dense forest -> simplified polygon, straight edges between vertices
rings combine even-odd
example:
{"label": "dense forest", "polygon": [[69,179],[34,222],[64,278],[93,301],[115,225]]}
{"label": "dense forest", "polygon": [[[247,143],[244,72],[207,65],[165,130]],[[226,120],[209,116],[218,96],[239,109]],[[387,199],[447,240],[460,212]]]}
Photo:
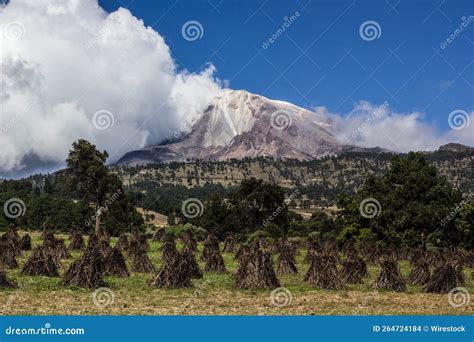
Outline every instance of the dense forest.
{"label": "dense forest", "polygon": [[[334,204],[339,194],[354,194],[364,183],[369,176],[382,174],[387,171],[395,154],[385,153],[352,152],[337,156],[328,156],[320,159],[309,161],[287,160],[274,160],[270,158],[263,158],[236,160],[221,162],[196,160],[189,163],[156,164],[133,167],[126,167],[114,166],[113,169],[123,181],[126,189],[144,192],[153,192],[153,197],[157,197],[162,193],[168,193],[171,185],[176,186],[171,188],[179,192],[186,193],[189,198],[192,193],[201,192],[206,193],[209,186],[214,191],[224,192],[225,188],[229,188],[239,185],[241,181],[252,177],[280,185],[288,194],[297,189],[299,194],[296,202],[301,206],[315,205],[324,206]],[[455,188],[465,193],[474,192],[474,149],[467,148],[458,150],[440,150],[430,153],[423,153],[427,162],[435,167],[439,175],[444,177]],[[159,211],[163,210],[163,204],[156,204],[155,209]]]}
{"label": "dense forest", "polygon": [[89,232],[95,228],[99,217],[101,218],[99,226],[114,235],[127,231],[134,226],[139,226],[143,224],[143,217],[137,212],[130,199],[131,193],[126,193],[119,178],[104,165],[108,156],[106,152],[97,151],[95,146],[84,140],[79,140],[73,144],[67,162],[67,169],[48,175],[36,175],[20,180],[3,180],[0,184],[0,201],[4,206],[3,214],[0,218],[0,227],[4,228],[12,223],[28,229],[42,229],[47,227],[60,231],[69,231],[73,229]]}
{"label": "dense forest", "polygon": [[[472,182],[472,169],[453,169],[451,181],[446,175],[440,175],[439,167],[448,161],[462,163],[472,159],[472,152],[430,154],[412,153],[405,155],[382,154],[375,159],[362,155],[331,157],[309,162],[267,160],[263,159],[235,161],[224,163],[196,162],[192,164],[151,165],[144,169],[109,168],[105,166],[108,155],[86,141],[80,140],[73,145],[68,158],[66,169],[50,175],[37,175],[21,180],[5,180],[0,183],[0,202],[5,203],[12,199],[19,199],[24,203],[25,211],[21,216],[12,218],[5,215],[0,218],[0,226],[4,228],[11,222],[29,229],[40,229],[45,225],[63,231],[77,229],[87,232],[102,226],[109,234],[117,235],[134,227],[145,227],[145,222],[135,208],[140,207],[168,215],[168,224],[173,227],[186,227],[214,232],[223,240],[230,232],[242,239],[256,233],[275,238],[286,236],[309,236],[334,239],[341,243],[353,239],[376,243],[413,246],[425,245],[473,247],[473,197],[455,186],[453,179],[465,185]],[[314,211],[310,219],[305,220],[291,209],[313,199],[313,191],[329,200],[340,209],[336,215],[329,216],[322,211]],[[247,175],[234,184],[208,181],[211,175],[228,170],[231,166],[241,170]],[[355,182],[344,183],[344,172],[356,172],[357,168],[346,168],[349,159],[361,169],[372,170],[354,190]],[[207,179],[191,186],[171,183],[168,172],[181,173],[193,168],[192,178]],[[280,181],[254,178],[256,164],[259,170],[278,169],[287,181],[283,187]],[[333,173],[343,177],[333,183],[334,176],[320,183],[305,183],[311,173],[315,178],[331,164]],[[200,206],[198,215],[186,215],[182,205],[189,199],[197,200]],[[146,178],[151,169],[156,177]],[[295,168],[299,168],[301,174],[295,175]]]}

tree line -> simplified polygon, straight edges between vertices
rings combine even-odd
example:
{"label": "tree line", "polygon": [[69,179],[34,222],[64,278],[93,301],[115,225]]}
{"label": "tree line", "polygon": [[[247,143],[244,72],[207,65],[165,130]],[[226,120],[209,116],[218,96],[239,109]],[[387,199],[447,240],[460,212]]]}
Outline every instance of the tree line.
{"label": "tree line", "polygon": [[[472,249],[474,228],[474,196],[463,194],[438,175],[435,167],[430,165],[423,154],[415,153],[393,157],[388,170],[381,174],[368,177],[356,193],[339,193],[336,202],[340,211],[335,215],[329,216],[323,212],[315,212],[308,221],[288,208],[294,193],[300,196],[298,188],[284,189],[278,185],[253,178],[243,180],[240,185],[227,188],[212,183],[206,186],[189,188],[177,185],[163,185],[147,183],[137,184],[131,189],[124,187],[118,175],[105,165],[109,155],[85,140],[79,140],[73,143],[66,162],[66,169],[44,177],[33,176],[27,179],[0,182],[0,201],[4,203],[12,198],[20,198],[25,204],[26,210],[23,216],[12,218],[5,215],[0,217],[0,227],[5,227],[12,222],[29,229],[39,229],[45,224],[60,230],[76,229],[104,234],[118,235],[122,232],[130,231],[132,227],[144,227],[143,217],[135,210],[138,206],[169,215],[169,225],[190,224],[215,233],[223,239],[231,233],[243,238],[259,232],[274,238],[286,236],[314,237],[337,240],[341,244],[348,240],[354,240],[403,246],[456,246]],[[189,199],[197,199],[202,205],[197,215],[186,215],[182,204]]]}

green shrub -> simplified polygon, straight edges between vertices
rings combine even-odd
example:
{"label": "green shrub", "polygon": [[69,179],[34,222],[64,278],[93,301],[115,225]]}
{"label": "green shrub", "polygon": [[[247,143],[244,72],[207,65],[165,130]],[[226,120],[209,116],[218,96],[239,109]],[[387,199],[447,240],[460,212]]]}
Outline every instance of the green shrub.
{"label": "green shrub", "polygon": [[165,228],[165,233],[168,235],[172,235],[177,238],[180,238],[184,233],[188,232],[188,231],[192,233],[195,238],[199,241],[201,241],[205,239],[208,233],[206,230],[200,227],[197,227],[191,224],[188,223],[183,225],[169,226]]}
{"label": "green shrub", "polygon": [[273,237],[271,238],[277,239],[283,236],[284,236],[285,233],[283,227],[280,226],[272,223],[267,225],[266,225],[264,229],[268,234],[268,236]]}
{"label": "green shrub", "polygon": [[268,232],[264,230],[256,230],[256,231],[250,234],[247,239],[247,243],[250,243],[254,241],[257,237],[261,237],[265,239],[266,240],[270,241],[271,239]]}

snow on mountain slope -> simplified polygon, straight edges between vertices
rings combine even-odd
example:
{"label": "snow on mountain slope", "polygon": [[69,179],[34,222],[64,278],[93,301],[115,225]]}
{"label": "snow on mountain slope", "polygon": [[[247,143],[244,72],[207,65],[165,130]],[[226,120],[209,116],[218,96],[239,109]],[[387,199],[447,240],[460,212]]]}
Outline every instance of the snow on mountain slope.
{"label": "snow on mountain slope", "polygon": [[222,95],[214,99],[185,136],[180,141],[160,146],[155,146],[140,150],[127,153],[119,160],[117,164],[143,164],[155,162],[184,161],[194,158],[210,160],[225,160],[231,158],[241,159],[247,157],[270,156],[276,158],[294,158],[302,160],[306,160],[337,153],[343,150],[344,146],[340,145],[331,131],[331,124],[318,114],[286,102],[274,100],[241,90],[225,90]]}
{"label": "snow on mountain slope", "polygon": [[234,137],[252,129],[255,122],[255,118],[252,114],[251,105],[251,95],[246,92],[237,92],[226,90],[223,95],[215,99],[210,105],[206,112],[209,117],[204,143],[204,147],[215,146],[225,146],[229,144]]}

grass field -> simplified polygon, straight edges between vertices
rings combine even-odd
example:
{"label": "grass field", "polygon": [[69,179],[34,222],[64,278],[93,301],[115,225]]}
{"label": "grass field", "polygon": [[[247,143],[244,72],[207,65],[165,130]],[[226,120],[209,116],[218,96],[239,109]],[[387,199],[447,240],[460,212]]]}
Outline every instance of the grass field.
{"label": "grass field", "polygon": [[[450,305],[447,294],[425,294],[420,287],[409,287],[407,293],[375,292],[370,285],[378,273],[378,267],[369,266],[370,276],[360,285],[347,285],[345,289],[336,291],[312,288],[302,280],[308,266],[302,261],[306,252],[302,250],[297,259],[299,275],[279,276],[282,285],[290,291],[292,299],[288,306],[276,307],[271,301],[271,290],[252,291],[234,289],[232,275],[236,270],[237,265],[232,254],[223,253],[228,273],[224,274],[204,274],[204,279],[195,281],[195,287],[190,289],[167,290],[150,287],[147,284],[152,274],[133,274],[128,278],[106,277],[114,298],[112,303],[104,308],[94,304],[93,299],[94,290],[62,286],[60,278],[20,276],[20,269],[6,271],[9,277],[17,281],[19,288],[11,290],[0,289],[0,315],[173,315],[180,314],[203,315],[397,315],[402,314],[417,315],[472,315],[474,311],[472,302],[457,308]],[[161,255],[159,251],[159,243],[151,241],[149,255],[155,267],[159,267]],[[474,290],[474,282],[471,276],[472,269],[465,269],[467,283],[466,288],[471,294]],[[403,276],[407,276],[410,268],[408,262],[401,262]],[[40,244],[39,234],[32,232],[33,246]],[[18,260],[21,268],[31,252],[27,252]],[[63,261],[61,273],[70,265],[72,259]],[[68,244],[66,236],[56,235],[65,239]],[[79,253],[74,252],[72,256],[77,257]]]}

